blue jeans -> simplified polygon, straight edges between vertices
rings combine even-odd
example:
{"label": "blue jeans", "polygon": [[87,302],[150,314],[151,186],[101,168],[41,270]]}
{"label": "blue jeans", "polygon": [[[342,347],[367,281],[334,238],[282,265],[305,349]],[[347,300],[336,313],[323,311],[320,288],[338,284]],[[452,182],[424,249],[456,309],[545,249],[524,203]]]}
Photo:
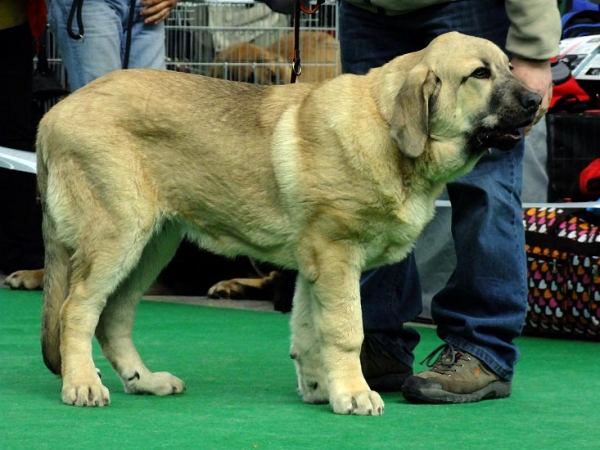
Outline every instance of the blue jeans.
{"label": "blue jeans", "polygon": [[[73,0],[47,0],[49,21],[52,32],[57,40],[60,54],[66,69],[71,90],[75,90],[111,71],[123,68],[130,4],[130,0],[84,0],[82,10],[82,19],[84,31],[83,39],[76,40],[71,38],[67,31],[67,23]],[[139,13],[141,0],[136,0],[136,10],[132,34],[128,68],[148,68],[165,69],[165,32],[164,21],[156,25],[147,25],[143,23],[143,18]],[[79,33],[76,20],[73,20],[73,30],[75,34]]]}
{"label": "blue jeans", "polygon": [[[519,352],[512,340],[521,333],[525,318],[527,293],[524,236],[521,211],[523,143],[509,152],[494,151],[483,157],[471,173],[448,185],[448,192],[452,207],[452,229],[457,257],[457,265],[447,285],[432,300],[432,313],[439,337],[482,360],[503,379],[511,380]],[[437,36],[450,30],[486,38],[504,47],[509,23],[504,8],[504,2],[497,0],[463,0],[436,5],[398,16],[387,16],[367,11],[341,0],[340,9],[340,38],[343,72],[365,74],[370,68],[382,65],[398,55],[421,49]],[[402,325],[418,316],[422,308],[419,279],[413,255],[400,263],[377,269],[363,276],[361,289],[365,333],[377,340],[407,365],[413,362],[412,351],[418,343],[418,333]]]}

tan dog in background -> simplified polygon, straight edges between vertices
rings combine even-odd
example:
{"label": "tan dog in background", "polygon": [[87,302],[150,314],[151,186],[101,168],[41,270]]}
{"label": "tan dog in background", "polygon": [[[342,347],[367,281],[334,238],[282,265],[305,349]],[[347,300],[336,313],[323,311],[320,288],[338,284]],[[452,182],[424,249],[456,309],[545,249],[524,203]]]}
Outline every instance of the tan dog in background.
{"label": "tan dog in background", "polygon": [[[251,43],[238,43],[230,46],[216,55],[214,63],[211,67],[211,77],[266,85],[283,84],[289,83],[291,79],[291,66],[294,56],[294,33],[290,32],[285,34],[268,48],[263,48]],[[297,78],[297,82],[315,82],[333,78],[338,75],[341,65],[339,58],[339,42],[333,36],[321,31],[308,30],[301,33],[299,45],[302,70],[301,75]]]}
{"label": "tan dog in background", "polygon": [[221,52],[217,53],[214,63],[211,67],[210,76],[233,81],[245,82],[254,84],[267,85],[284,84],[289,82],[291,78],[291,65],[280,58],[278,53],[274,53],[251,43],[240,43],[230,46]]}
{"label": "tan dog in background", "polygon": [[19,289],[32,290],[41,289],[43,285],[44,274],[45,270],[43,269],[29,270],[20,270],[12,273],[7,276],[4,283],[13,289]]}
{"label": "tan dog in background", "polygon": [[[338,40],[326,32],[310,30],[300,33],[300,40],[299,47],[302,69],[302,73],[297,79],[298,82],[317,82],[333,78],[340,74],[341,66]],[[278,54],[280,59],[290,64],[294,57],[294,33],[291,32],[286,34],[278,41],[273,44],[270,48],[271,53]]]}
{"label": "tan dog in background", "polygon": [[45,364],[55,373],[63,375],[62,400],[69,405],[109,405],[109,394],[96,371],[91,348],[94,333],[106,357],[120,377],[126,392],[165,395],[184,392],[184,382],[167,372],[153,373],[144,365],[131,339],[136,303],[174,253],[184,235],[206,249],[225,255],[245,255],[299,271],[291,320],[292,335],[291,354],[297,369],[299,393],[307,403],[329,402],[337,414],[382,415],[385,406],[380,396],[369,388],[361,372],[359,354],[363,337],[359,289],[361,271],[403,259],[434,212],[434,201],[446,183],[469,171],[489,146],[511,148],[520,138],[517,128],[533,122],[541,98],[511,75],[507,57],[492,42],[451,32],[434,40],[425,50],[400,57],[364,76],[344,75],[325,82],[266,87],[168,71],[132,70],[114,72],[80,89],[54,107],[41,122],[37,140],[38,176],[43,205],[46,258],[42,342]]}

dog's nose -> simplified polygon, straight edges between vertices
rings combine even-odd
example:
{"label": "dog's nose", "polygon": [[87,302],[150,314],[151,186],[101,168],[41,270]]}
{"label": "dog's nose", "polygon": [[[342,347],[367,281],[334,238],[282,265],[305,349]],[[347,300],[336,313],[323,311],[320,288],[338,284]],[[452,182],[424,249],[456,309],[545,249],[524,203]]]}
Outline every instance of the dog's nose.
{"label": "dog's nose", "polygon": [[533,92],[531,92],[521,96],[520,101],[523,108],[529,113],[535,113],[538,109],[542,101],[542,97],[538,94]]}

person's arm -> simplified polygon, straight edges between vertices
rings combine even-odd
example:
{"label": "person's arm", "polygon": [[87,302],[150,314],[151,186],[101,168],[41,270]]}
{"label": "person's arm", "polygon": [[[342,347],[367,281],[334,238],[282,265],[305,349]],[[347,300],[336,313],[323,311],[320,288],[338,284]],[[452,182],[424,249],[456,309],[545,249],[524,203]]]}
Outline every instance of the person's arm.
{"label": "person's arm", "polygon": [[[540,61],[535,61],[523,59],[515,55],[511,61],[513,68],[513,74],[532,89],[539,93],[542,97],[542,101],[536,118],[534,124],[540,120],[548,110],[552,94],[552,77],[550,60]],[[525,130],[528,132],[530,127]]]}
{"label": "person's arm", "polygon": [[556,0],[506,0],[506,10],[511,23],[507,36],[506,49],[512,56],[513,74],[541,95],[543,99],[536,122],[547,112],[552,93],[552,78],[550,60],[558,55],[561,32],[561,21]]}

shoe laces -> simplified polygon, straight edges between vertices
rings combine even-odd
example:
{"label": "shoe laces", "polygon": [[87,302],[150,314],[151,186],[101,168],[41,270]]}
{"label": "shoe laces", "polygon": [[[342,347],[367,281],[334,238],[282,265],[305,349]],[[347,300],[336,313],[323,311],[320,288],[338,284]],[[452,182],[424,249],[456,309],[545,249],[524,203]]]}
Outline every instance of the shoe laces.
{"label": "shoe laces", "polygon": [[441,374],[445,374],[449,375],[453,372],[457,372],[457,367],[461,367],[465,366],[460,361],[470,361],[470,358],[460,351],[454,348],[452,344],[446,343],[441,345],[431,352],[421,363],[421,365],[425,364],[433,371]]}

